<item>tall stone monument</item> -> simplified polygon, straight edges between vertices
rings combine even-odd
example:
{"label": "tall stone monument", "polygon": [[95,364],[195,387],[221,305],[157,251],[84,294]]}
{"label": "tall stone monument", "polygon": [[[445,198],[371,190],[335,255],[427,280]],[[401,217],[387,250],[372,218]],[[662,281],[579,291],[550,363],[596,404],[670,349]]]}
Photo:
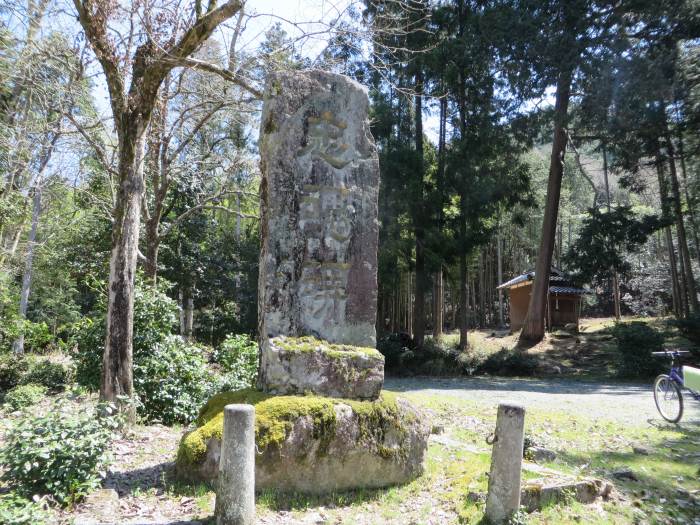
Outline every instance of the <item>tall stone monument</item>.
{"label": "tall stone monument", "polygon": [[361,86],[345,76],[319,71],[275,73],[267,81],[261,127],[261,219],[262,241],[259,282],[260,392],[247,389],[215,395],[203,408],[194,427],[183,436],[178,453],[177,472],[182,479],[211,481],[216,479],[220,462],[224,407],[228,404],[254,404],[256,416],[255,488],[310,493],[322,493],[366,487],[384,487],[409,481],[422,473],[429,432],[424,416],[406,400],[389,393],[381,393],[384,376],[384,357],[376,350],[377,258],[378,229],[377,206],[379,176],[377,153],[369,131],[367,94]]}
{"label": "tall stone monument", "polygon": [[259,285],[259,329],[261,352],[259,387],[267,392],[286,394],[310,392],[335,397],[371,399],[378,397],[383,381],[383,356],[373,348],[376,342],[377,269],[379,164],[376,149],[369,130],[367,93],[362,86],[347,77],[321,71],[276,73],[268,80],[261,125],[261,206],[262,240]]}

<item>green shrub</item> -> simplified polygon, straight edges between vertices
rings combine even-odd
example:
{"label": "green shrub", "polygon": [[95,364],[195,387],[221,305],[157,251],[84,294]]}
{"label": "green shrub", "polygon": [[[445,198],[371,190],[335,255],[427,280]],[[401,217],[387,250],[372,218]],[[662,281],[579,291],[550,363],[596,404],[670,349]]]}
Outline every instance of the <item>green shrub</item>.
{"label": "green shrub", "polygon": [[42,503],[24,497],[14,492],[0,495],[0,523],[10,525],[41,525],[47,522],[48,516]]}
{"label": "green shrub", "polygon": [[0,354],[10,351],[14,340],[20,335],[22,323],[19,317],[18,309],[19,297],[19,291],[13,279],[12,272],[0,272],[0,319],[3,319],[0,323]]}
{"label": "green shrub", "polygon": [[690,313],[686,319],[677,319],[672,321],[671,324],[677,327],[686,338],[696,345],[695,347],[689,349],[695,357],[700,357],[700,312]]}
{"label": "green shrub", "polygon": [[664,337],[659,331],[643,322],[633,322],[631,323],[621,323],[616,325],[613,330],[613,334],[617,341],[618,356],[617,365],[617,372],[620,377],[633,378],[645,378],[652,377],[663,370],[664,359],[652,356],[652,352],[663,350]]}
{"label": "green shrub", "polygon": [[[0,453],[0,461],[5,469],[1,478],[21,495],[46,494],[53,496],[60,504],[71,504],[99,485],[99,471],[105,466],[107,458],[107,448],[118,422],[116,417],[100,417],[91,412],[75,412],[67,409],[67,405],[59,404],[45,416],[34,416],[27,414],[14,422],[6,433],[7,439]],[[108,406],[104,409],[109,415],[113,412],[112,407]]]}
{"label": "green shrub", "polygon": [[[133,355],[136,364],[142,356],[148,355],[153,347],[170,335],[177,319],[178,305],[162,291],[147,285],[137,285],[135,289],[134,306],[134,322]],[[85,318],[74,325],[72,338],[75,346],[73,357],[76,364],[76,379],[79,384],[94,390],[99,389],[101,376],[103,351],[106,333],[106,312],[100,311],[92,318]]]}
{"label": "green shrub", "polygon": [[218,391],[227,391],[244,389],[253,386],[256,379],[259,361],[258,344],[246,334],[228,335],[221,345],[214,352],[212,356],[213,361],[220,365],[223,374],[219,380]]}
{"label": "green shrub", "polygon": [[0,392],[5,392],[19,385],[24,375],[29,369],[29,363],[24,357],[20,357],[13,354],[0,354]]}
{"label": "green shrub", "polygon": [[7,392],[4,397],[3,402],[13,410],[17,410],[29,407],[43,399],[47,392],[47,389],[44,385],[29,383],[15,387]]}
{"label": "green shrub", "polygon": [[72,380],[72,370],[68,367],[60,363],[52,362],[46,359],[41,359],[34,362],[30,361],[30,366],[28,371],[21,380],[21,384],[38,384],[42,385],[52,392],[57,392],[63,390]]}
{"label": "green shrub", "polygon": [[48,325],[44,322],[37,323],[29,321],[23,321],[23,329],[25,337],[25,344],[24,348],[25,352],[43,352],[53,343],[55,339]]}
{"label": "green shrub", "polygon": [[536,358],[518,349],[512,349],[502,348],[501,350],[488,356],[486,360],[477,366],[477,373],[486,373],[504,376],[531,376],[537,371],[538,362]]}
{"label": "green shrub", "polygon": [[75,363],[75,379],[81,385],[94,390],[99,389],[101,377],[103,351],[105,339],[105,322],[103,318],[95,320],[85,317],[73,325],[71,338],[74,343],[72,351],[72,356]]}
{"label": "green shrub", "polygon": [[415,355],[415,345],[410,335],[405,333],[390,333],[380,338],[377,342],[377,350],[385,356],[385,369],[398,372],[402,372]]}
{"label": "green shrub", "polygon": [[156,344],[149,355],[139,355],[134,367],[134,376],[135,390],[142,404],[138,408],[140,414],[150,421],[158,421],[164,424],[189,423],[196,417],[199,409],[212,390],[212,380],[202,349],[187,342],[178,336],[171,336]]}

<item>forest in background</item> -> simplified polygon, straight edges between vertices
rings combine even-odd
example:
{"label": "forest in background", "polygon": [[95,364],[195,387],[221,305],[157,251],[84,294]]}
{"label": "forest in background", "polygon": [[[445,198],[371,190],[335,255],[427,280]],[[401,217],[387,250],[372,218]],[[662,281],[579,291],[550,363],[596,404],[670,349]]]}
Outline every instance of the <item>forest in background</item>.
{"label": "forest in background", "polygon": [[[589,315],[614,315],[616,281],[621,314],[692,316],[697,311],[699,156],[698,6],[691,1],[635,2],[554,1],[543,2],[371,1],[349,6],[326,30],[327,45],[313,60],[302,53],[300,43],[310,36],[290,34],[282,21],[271,27],[257,47],[239,52],[235,44],[245,33],[247,14],[242,10],[232,17],[228,42],[211,39],[187,63],[164,74],[144,136],[143,193],[140,197],[137,288],[159,289],[179,305],[175,334],[214,347],[232,333],[255,335],[257,310],[258,206],[257,126],[265,75],[269,70],[315,67],[348,74],[367,86],[372,104],[372,131],[381,154],[380,253],[378,333],[407,332],[420,347],[426,335],[461,329],[460,349],[468,349],[467,329],[508,323],[496,285],[536,266],[545,217],[553,147],[564,157],[558,213],[552,240],[552,262],[597,292],[584,309]],[[0,37],[0,173],[0,347],[5,351],[70,346],[86,322],[95,323],[105,316],[110,253],[119,241],[121,136],[103,113],[100,62],[83,36],[56,30],[49,22],[61,5],[39,0],[5,7]],[[117,59],[126,72],[133,63],[133,46]]]}
{"label": "forest in background", "polygon": [[[630,405],[630,385],[616,379],[645,381],[669,366],[653,354],[668,344],[689,349],[688,362],[697,364],[700,324],[696,278],[700,269],[700,4],[695,0],[324,0],[309,23],[287,17],[287,2],[277,2],[270,14],[254,11],[267,0],[121,2],[110,0],[8,0],[0,5],[0,483],[0,522],[23,524],[79,520],[98,487],[119,489],[107,519],[179,522],[214,512],[212,493],[206,486],[175,483],[173,458],[188,458],[182,425],[201,423],[202,407],[241,394],[266,397],[254,388],[258,369],[259,121],[268,73],[316,68],[349,75],[368,89],[371,128],[380,161],[377,347],[385,357],[382,373],[425,377],[387,380],[389,391],[415,385],[414,398],[443,439],[428,447],[428,474],[403,487],[309,500],[293,497],[292,510],[332,512],[340,523],[360,506],[370,523],[391,515],[397,523],[455,519],[466,522],[483,513],[473,491],[487,489],[487,453],[473,448],[491,433],[497,390],[542,396],[542,409],[528,407],[530,444],[552,446],[565,473],[615,479],[615,496],[588,506],[555,505],[527,517],[534,523],[674,521],[694,518],[697,501],[697,431],[644,418],[651,397],[645,387]],[[590,288],[584,311],[586,331],[543,333],[550,265],[566,271],[577,285]],[[521,333],[508,334],[509,308],[497,285],[534,269],[528,317]],[[287,524],[291,500],[266,491],[257,502]],[[305,395],[290,411],[325,428],[337,420],[307,412],[317,401]],[[285,409],[271,419],[284,437],[291,429]],[[443,381],[429,376],[474,374],[500,377]],[[475,406],[474,384],[488,384]],[[381,423],[382,440],[396,435]]]}

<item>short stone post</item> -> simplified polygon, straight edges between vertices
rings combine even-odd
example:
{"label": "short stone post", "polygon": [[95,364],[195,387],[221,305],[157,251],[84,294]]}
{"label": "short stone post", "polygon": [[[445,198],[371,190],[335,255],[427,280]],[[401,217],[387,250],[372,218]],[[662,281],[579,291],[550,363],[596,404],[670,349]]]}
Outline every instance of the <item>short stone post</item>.
{"label": "short stone post", "polygon": [[521,490],[521,470],[523,454],[524,436],[524,421],[525,409],[520,405],[508,403],[500,403],[498,409],[495,434],[493,441],[493,446],[486,507],[486,517],[491,523],[498,524],[505,523],[519,509]]}
{"label": "short stone post", "polygon": [[217,518],[217,525],[253,525],[255,517],[255,410],[252,405],[238,404],[225,405],[224,414],[223,433],[222,437],[215,511]]}

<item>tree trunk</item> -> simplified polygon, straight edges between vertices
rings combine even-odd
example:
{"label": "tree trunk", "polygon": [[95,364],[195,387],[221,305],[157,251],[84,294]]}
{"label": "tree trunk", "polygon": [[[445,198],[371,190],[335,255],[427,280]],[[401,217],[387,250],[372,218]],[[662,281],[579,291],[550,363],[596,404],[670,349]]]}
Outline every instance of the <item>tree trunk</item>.
{"label": "tree trunk", "polygon": [[692,200],[688,187],[686,164],[684,150],[684,143],[682,133],[679,129],[678,146],[678,152],[681,163],[681,171],[686,201],[691,221],[694,246],[699,263],[700,261],[700,240],[698,236],[698,225],[697,218],[695,214],[693,198]]}
{"label": "tree trunk", "polygon": [[[615,319],[619,321],[621,317],[621,307],[620,300],[619,283],[617,271],[613,268],[611,268],[612,289],[614,310]],[[606,196],[607,212],[611,213],[611,200],[609,186],[609,179],[607,157],[607,151],[604,143],[602,148],[603,156],[603,168]]]}
{"label": "tree trunk", "polygon": [[[34,193],[31,226],[29,234],[24,274],[23,275],[19,309],[19,315],[21,320],[25,320],[28,307],[28,301],[30,293],[31,282],[33,270],[33,261],[35,253],[36,239],[37,231],[41,210],[41,188],[37,186]],[[24,354],[24,326],[17,339],[13,343],[13,352],[19,355]]]}
{"label": "tree trunk", "polygon": [[433,318],[434,327],[433,332],[433,336],[436,341],[440,339],[443,335],[444,317],[444,288],[442,267],[434,275],[434,285]]}
{"label": "tree trunk", "polygon": [[186,340],[191,341],[193,340],[193,330],[194,308],[194,303],[193,298],[191,293],[189,293],[187,299],[184,320],[185,318],[185,332],[184,336]]}
{"label": "tree trunk", "polygon": [[688,246],[684,220],[683,218],[681,198],[675,160],[675,149],[670,134],[667,134],[666,140],[668,151],[668,157],[672,194],[676,221],[679,253],[681,257],[684,279],[689,301],[689,307],[694,312],[698,310],[698,300],[696,286],[694,278]]}
{"label": "tree trunk", "polygon": [[[438,149],[438,160],[436,173],[437,201],[437,229],[439,233],[443,230],[443,203],[444,181],[445,155],[446,126],[447,108],[447,101],[444,96],[440,101],[439,126]],[[434,274],[434,291],[433,316],[434,326],[433,335],[436,341],[442,337],[444,324],[444,289],[442,259],[439,270]]]}
{"label": "tree trunk", "polygon": [[[502,243],[500,227],[500,221],[499,221],[496,241],[497,243],[497,280],[499,286],[503,283],[502,263]],[[503,302],[503,291],[499,288],[498,291],[498,310],[499,328],[504,328]]]}
{"label": "tree trunk", "polygon": [[159,233],[160,214],[154,214],[146,223],[145,227],[146,241],[146,249],[144,269],[145,277],[155,285],[157,281],[158,256],[161,239]]}
{"label": "tree trunk", "polygon": [[415,119],[415,147],[417,164],[416,168],[417,190],[416,202],[412,206],[413,211],[415,246],[415,270],[416,274],[414,311],[413,316],[414,341],[417,347],[422,347],[424,343],[425,331],[425,297],[427,292],[428,284],[425,261],[425,222],[423,184],[423,134],[422,111],[422,92],[423,86],[422,73],[420,69],[416,74]]}
{"label": "tree trunk", "polygon": [[458,312],[459,322],[459,331],[460,335],[459,346],[460,351],[465,352],[468,348],[468,317],[469,301],[467,271],[467,258],[465,253],[461,253],[459,261],[459,278],[460,288]]}
{"label": "tree trunk", "polygon": [[133,295],[137,261],[141,208],[144,189],[143,169],[144,132],[145,125],[140,116],[134,117],[131,123],[126,116],[128,129],[122,131],[119,164],[119,175],[120,185],[115,206],[109,280],[109,297],[107,317],[107,330],[103,361],[102,379],[100,397],[102,401],[116,402],[122,397],[133,398],[133,317],[134,299]]}
{"label": "tree trunk", "polygon": [[564,158],[567,140],[565,129],[569,104],[572,73],[572,69],[566,69],[560,73],[557,83],[554,122],[554,132],[547,191],[547,197],[544,215],[540,245],[535,270],[535,276],[527,314],[521,334],[520,339],[527,342],[535,342],[540,340],[544,337],[547,294],[549,286],[549,278],[554,245],[561,187],[564,165]]}
{"label": "tree trunk", "polygon": [[[685,299],[685,295],[682,291],[679,281],[671,229],[669,225],[664,228],[668,254],[669,264],[671,272],[673,306],[674,314],[678,317],[684,317],[687,309],[687,303],[684,308]],[[663,171],[663,167],[660,152],[657,152],[656,165],[662,214],[665,219],[669,216],[668,204],[667,187]]]}

